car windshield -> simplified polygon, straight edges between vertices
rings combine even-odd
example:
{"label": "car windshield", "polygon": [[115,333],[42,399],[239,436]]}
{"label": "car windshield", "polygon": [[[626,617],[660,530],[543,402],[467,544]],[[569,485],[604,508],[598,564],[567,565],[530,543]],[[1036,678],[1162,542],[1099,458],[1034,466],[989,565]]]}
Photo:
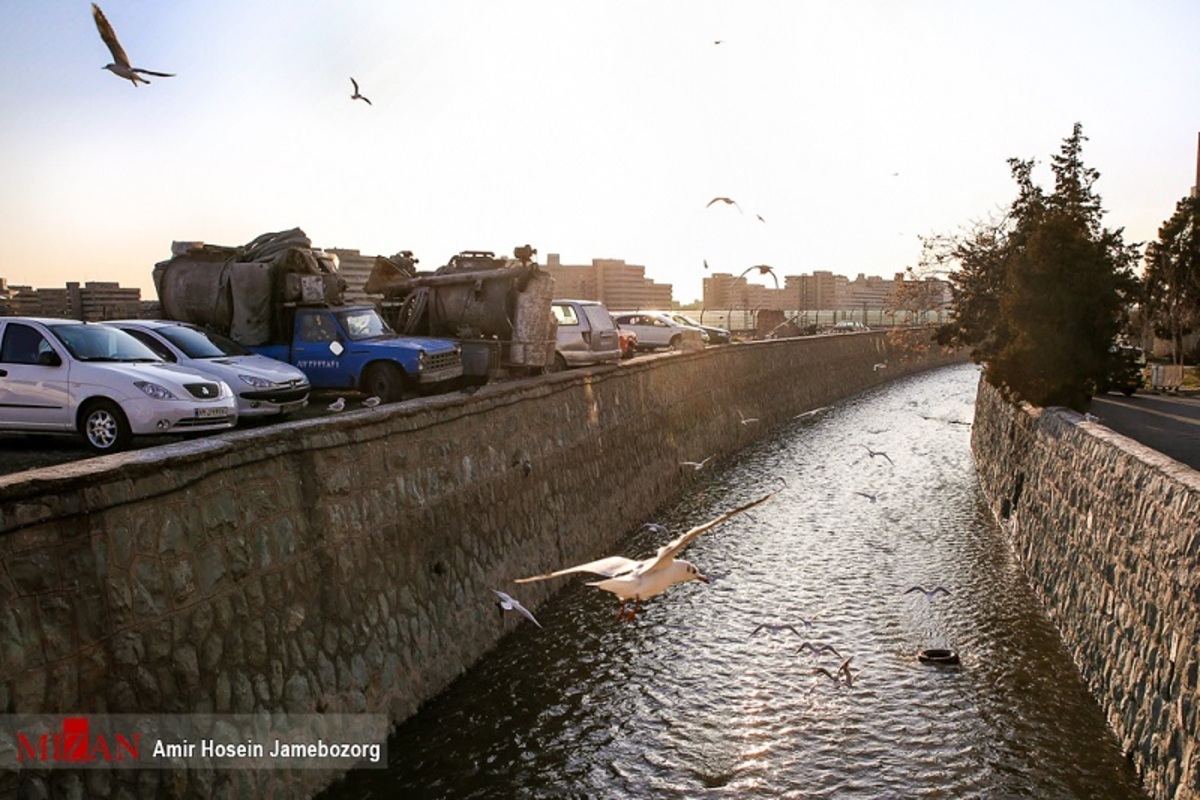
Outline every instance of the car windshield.
{"label": "car windshield", "polygon": [[210,359],[226,357],[252,355],[249,350],[233,340],[221,335],[186,326],[167,326],[153,329],[160,335],[175,346],[189,358],[198,359]]}
{"label": "car windshield", "polygon": [[673,319],[678,323],[685,325],[696,327],[700,327],[700,323],[693,319],[685,315],[676,313],[672,315]]}
{"label": "car windshield", "polygon": [[154,352],[133,336],[122,330],[97,324],[81,324],[53,325],[51,330],[75,360],[84,361],[137,362],[157,362],[161,360]]}
{"label": "car windshield", "polygon": [[395,335],[394,331],[388,325],[379,314],[372,309],[356,309],[351,311],[344,311],[337,314],[338,319],[351,340],[355,341]]}

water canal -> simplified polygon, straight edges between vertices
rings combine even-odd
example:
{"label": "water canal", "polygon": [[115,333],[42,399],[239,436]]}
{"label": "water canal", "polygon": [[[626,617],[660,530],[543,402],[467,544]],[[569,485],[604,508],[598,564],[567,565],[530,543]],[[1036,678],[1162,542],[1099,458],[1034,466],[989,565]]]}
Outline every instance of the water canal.
{"label": "water canal", "polygon": [[[682,585],[648,602],[631,624],[614,624],[616,600],[585,584],[586,576],[558,578],[562,590],[536,612],[543,629],[524,621],[479,663],[396,731],[389,743],[390,769],[356,771],[324,793],[328,800],[397,797],[719,797],[1144,798],[1136,777],[1016,563],[978,488],[968,443],[978,369],[966,364],[914,376],[844,401],[819,415],[795,420],[734,457],[710,464],[653,520],[679,532],[787,482],[774,500],[698,538],[683,555],[716,580]],[[814,667],[836,670],[841,658],[796,651],[804,640],[833,646],[855,671],[852,687],[812,674]],[[633,557],[649,556],[663,541],[649,533],[634,533],[612,551]],[[928,647],[953,648],[962,658],[958,668],[922,665],[915,655]],[[794,625],[803,638],[785,629],[750,634],[761,623]],[[905,593],[913,585],[946,587],[950,594]],[[519,586],[499,586],[520,598]]]}

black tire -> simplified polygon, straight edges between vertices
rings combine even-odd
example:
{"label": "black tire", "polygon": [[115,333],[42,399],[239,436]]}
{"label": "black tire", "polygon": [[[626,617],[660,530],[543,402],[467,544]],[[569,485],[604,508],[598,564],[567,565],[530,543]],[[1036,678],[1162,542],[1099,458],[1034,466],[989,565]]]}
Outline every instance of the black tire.
{"label": "black tire", "polygon": [[385,363],[377,363],[369,366],[364,374],[360,389],[369,395],[379,397],[382,403],[389,403],[398,402],[416,395],[410,387],[410,381],[402,369],[397,365]]}
{"label": "black tire", "polygon": [[668,346],[671,351],[678,351],[681,347],[682,343],[682,339],[681,335],[676,334],[671,338]]}
{"label": "black tire", "polygon": [[78,420],[78,429],[89,449],[98,454],[118,452],[128,448],[132,440],[132,432],[126,416],[118,404],[108,399],[96,399],[89,402],[81,409]]}
{"label": "black tire", "polygon": [[561,372],[568,369],[568,365],[565,359],[560,353],[556,353],[553,360],[552,364],[546,367],[546,374]]}

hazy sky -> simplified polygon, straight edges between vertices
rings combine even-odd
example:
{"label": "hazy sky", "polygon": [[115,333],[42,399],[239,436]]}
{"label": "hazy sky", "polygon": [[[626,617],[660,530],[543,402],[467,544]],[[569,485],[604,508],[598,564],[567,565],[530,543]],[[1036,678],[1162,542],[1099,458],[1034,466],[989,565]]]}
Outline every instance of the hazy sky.
{"label": "hazy sky", "polygon": [[[1006,159],[1037,158],[1039,183],[1051,187],[1048,162],[1077,121],[1084,125],[1084,162],[1097,170],[1109,227],[1125,227],[1127,241],[1150,241],[1194,182],[1200,114],[1200,3],[1022,0],[690,2],[533,0],[107,0],[100,4],[135,66],[178,74],[137,88],[102,69],[111,59],[95,28],[89,3],[72,0],[0,0],[0,274],[14,284],[61,286],[66,280],[117,280],[152,296],[151,268],[169,255],[172,239],[240,245],[265,232],[301,226],[318,246],[358,248],[369,255],[411,249],[430,270],[462,249],[510,250],[526,242],[571,264],[613,257],[646,266],[649,278],[674,284],[677,301],[700,296],[704,260],[724,273],[767,262],[783,275],[825,271],[888,276],[917,261],[920,234],[949,232],[1010,202],[1015,192]],[[352,75],[373,105],[350,100]],[[736,199],[743,210],[706,202],[719,195]]]}

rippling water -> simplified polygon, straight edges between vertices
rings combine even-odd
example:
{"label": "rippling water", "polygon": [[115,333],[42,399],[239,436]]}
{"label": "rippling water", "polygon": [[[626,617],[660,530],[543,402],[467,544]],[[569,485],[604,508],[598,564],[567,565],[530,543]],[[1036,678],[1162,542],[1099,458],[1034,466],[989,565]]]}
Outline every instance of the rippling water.
{"label": "rippling water", "polygon": [[[684,556],[717,580],[676,587],[644,604],[633,624],[613,624],[617,601],[575,577],[559,578],[564,589],[537,611],[543,630],[525,623],[398,731],[389,743],[390,770],[355,772],[325,794],[332,798],[581,796],[596,797],[1089,797],[1144,797],[1138,782],[985,507],[968,448],[978,370],[964,365],[915,376],[843,402],[814,417],[794,421],[735,457],[711,465],[655,519],[677,532],[779,486],[773,476],[784,476],[788,485],[770,502],[698,538]],[[852,687],[811,674],[816,665],[835,671],[840,659],[795,652],[802,639],[788,631],[750,635],[759,623],[792,623],[811,642],[831,644],[857,671]],[[915,655],[927,647],[952,647],[962,655],[959,668],[923,665]],[[634,534],[612,552],[643,558],[663,543],[651,535]],[[950,589],[932,599],[905,590],[916,584]]]}

